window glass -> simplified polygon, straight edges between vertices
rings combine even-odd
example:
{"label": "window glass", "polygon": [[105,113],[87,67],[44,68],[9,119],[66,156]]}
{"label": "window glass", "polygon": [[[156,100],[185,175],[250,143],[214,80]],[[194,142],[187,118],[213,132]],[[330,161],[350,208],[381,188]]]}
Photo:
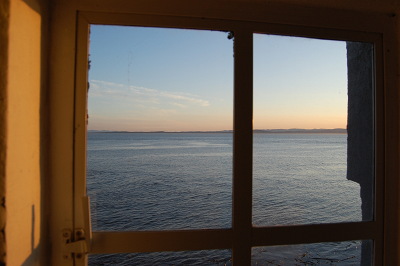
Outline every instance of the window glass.
{"label": "window glass", "polygon": [[264,225],[328,223],[371,220],[373,207],[373,106],[372,45],[339,41],[255,34],[254,39],[254,104],[253,215],[253,225]]}
{"label": "window glass", "polygon": [[227,266],[232,265],[231,260],[231,250],[202,250],[198,251],[172,252],[137,253],[123,254],[89,255],[89,265],[141,265],[145,266],[162,265],[196,265],[200,266],[204,265]]}
{"label": "window glass", "polygon": [[372,261],[371,256],[362,255],[362,250],[369,254],[372,254],[372,240],[366,240],[364,241],[357,241],[335,242],[319,243],[295,245],[278,246],[258,247],[252,248],[252,265],[350,265],[371,265]]}
{"label": "window glass", "polygon": [[[94,231],[131,231],[230,228],[232,216],[232,151],[233,71],[232,33],[210,31],[139,27],[91,26],[88,110],[89,117],[87,147],[87,193],[91,199],[92,227]],[[373,44],[258,34],[254,34],[253,179],[253,225],[264,226],[370,221],[374,219],[374,107]],[[257,247],[252,248],[252,264],[331,264],[350,265],[371,263],[372,240],[283,246]],[[89,255],[89,264],[148,265],[231,265],[231,250],[198,251]]]}
{"label": "window glass", "polygon": [[227,33],[221,32],[134,27],[92,26],[91,31],[88,111],[89,115],[87,151],[87,188],[91,201],[93,230],[155,230],[221,228],[231,228],[232,180],[232,74],[233,70],[232,41],[227,38]]}

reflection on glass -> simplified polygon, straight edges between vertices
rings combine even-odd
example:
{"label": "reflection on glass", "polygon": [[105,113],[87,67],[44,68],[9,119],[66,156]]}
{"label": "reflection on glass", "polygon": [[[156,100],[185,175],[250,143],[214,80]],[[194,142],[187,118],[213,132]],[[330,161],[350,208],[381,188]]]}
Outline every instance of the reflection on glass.
{"label": "reflection on glass", "polygon": [[252,265],[343,265],[371,265],[372,261],[370,255],[366,257],[362,258],[361,251],[362,242],[368,243],[368,253],[372,254],[372,240],[364,240],[366,241],[357,241],[335,242],[319,243],[295,245],[280,246],[258,247],[252,248]]}
{"label": "reflection on glass", "polygon": [[223,32],[131,27],[101,26],[91,26],[90,58],[91,62],[88,107],[89,113],[87,159],[87,190],[92,202],[91,211],[94,230],[153,230],[227,228],[231,226],[232,154],[232,43]]}
{"label": "reflection on glass", "polygon": [[[254,110],[253,209],[253,225],[270,225],[328,223],[370,220],[372,216],[373,153],[372,54],[372,45],[364,43],[365,49],[364,59],[360,59],[360,49],[349,47],[346,42],[254,34]],[[360,184],[367,195],[362,204],[360,193]],[[365,209],[368,214],[362,215],[361,206]],[[363,84],[359,79],[366,80]]]}
{"label": "reflection on glass", "polygon": [[164,265],[186,265],[201,266],[205,265],[224,266],[231,266],[231,250],[202,250],[200,251],[170,252],[141,253],[123,254],[92,255],[89,256],[89,265],[139,265],[143,266]]}

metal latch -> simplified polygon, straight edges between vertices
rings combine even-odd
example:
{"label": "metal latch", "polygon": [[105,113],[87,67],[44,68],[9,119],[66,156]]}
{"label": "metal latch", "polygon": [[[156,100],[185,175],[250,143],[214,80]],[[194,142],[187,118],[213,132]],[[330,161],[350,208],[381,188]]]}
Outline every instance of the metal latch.
{"label": "metal latch", "polygon": [[63,259],[80,259],[84,258],[84,255],[89,253],[91,248],[92,233],[91,230],[90,207],[90,202],[89,197],[85,196],[82,199],[82,216],[80,216],[83,222],[84,229],[80,228],[74,229],[64,229],[62,233],[63,245]]}

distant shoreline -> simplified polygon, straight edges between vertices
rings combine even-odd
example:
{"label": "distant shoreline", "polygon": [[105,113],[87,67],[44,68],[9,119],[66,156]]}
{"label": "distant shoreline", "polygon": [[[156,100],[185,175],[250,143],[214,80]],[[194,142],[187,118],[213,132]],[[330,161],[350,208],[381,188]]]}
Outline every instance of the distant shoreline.
{"label": "distant shoreline", "polygon": [[[257,129],[253,130],[253,133],[258,134],[347,134],[347,130],[342,128],[337,128],[333,129]],[[233,133],[233,130],[209,131],[118,131],[96,130],[88,130],[89,133],[169,133],[177,134],[182,133],[214,133],[212,134],[219,133]]]}

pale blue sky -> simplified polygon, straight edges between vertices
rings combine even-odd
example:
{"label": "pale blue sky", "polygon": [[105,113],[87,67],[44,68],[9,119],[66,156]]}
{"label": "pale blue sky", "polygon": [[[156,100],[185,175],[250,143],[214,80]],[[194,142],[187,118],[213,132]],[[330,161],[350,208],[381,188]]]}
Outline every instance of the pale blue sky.
{"label": "pale blue sky", "polygon": [[[233,97],[233,40],[228,40],[226,32],[108,26],[91,26],[90,53],[91,67],[89,73],[90,88],[89,93],[89,129],[102,130],[154,131],[224,130],[232,129]],[[347,101],[346,53],[345,42],[315,40],[309,39],[255,34],[254,40],[254,128],[261,129],[284,128],[327,128],[346,127]]]}

